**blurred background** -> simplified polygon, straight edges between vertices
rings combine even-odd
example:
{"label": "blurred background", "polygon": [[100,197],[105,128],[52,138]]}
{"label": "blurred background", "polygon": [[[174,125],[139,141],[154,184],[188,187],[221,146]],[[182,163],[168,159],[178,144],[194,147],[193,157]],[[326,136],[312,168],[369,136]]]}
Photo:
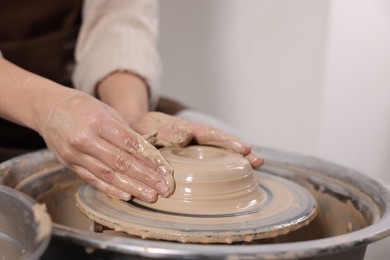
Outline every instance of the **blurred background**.
{"label": "blurred background", "polygon": [[[227,123],[239,131],[251,144],[311,155],[355,169],[389,184],[390,178],[390,1],[386,0],[305,0],[283,1],[247,0],[243,1],[229,0],[165,0],[160,2],[160,47],[164,69],[161,94],[171,97]],[[389,238],[370,245],[365,260],[388,259]]]}

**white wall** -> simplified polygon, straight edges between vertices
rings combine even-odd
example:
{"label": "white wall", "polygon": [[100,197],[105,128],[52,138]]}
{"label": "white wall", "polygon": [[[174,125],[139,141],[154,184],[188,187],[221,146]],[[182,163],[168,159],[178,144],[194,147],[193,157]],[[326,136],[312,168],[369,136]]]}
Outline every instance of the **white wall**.
{"label": "white wall", "polygon": [[[259,0],[211,0],[207,1],[191,0],[165,0],[161,2],[161,37],[160,48],[164,66],[163,93],[176,98],[198,109],[222,119],[245,132],[253,144],[310,154],[339,163],[390,183],[390,72],[390,0],[299,0],[291,1],[275,0],[271,1]],[[390,245],[390,238],[369,247],[366,259],[387,259],[386,250]]]}
{"label": "white wall", "polygon": [[[355,0],[341,1],[333,0],[329,15],[329,30],[327,42],[327,55],[325,77],[325,85],[322,101],[322,110],[317,155],[359,170],[366,174],[390,183],[390,25],[390,1],[384,0]],[[366,259],[377,260],[389,258],[390,237],[369,246],[366,255]]]}
{"label": "white wall", "polygon": [[171,96],[177,97],[201,110],[221,118],[248,133],[255,144],[300,151],[314,151],[317,145],[321,94],[323,85],[324,57],[328,5],[327,1],[261,1],[255,0],[237,1],[233,0],[227,1],[162,1],[162,22],[161,51],[165,65],[164,92]]}
{"label": "white wall", "polygon": [[322,102],[322,115],[318,154],[333,160],[358,169],[370,175],[384,179],[388,184],[390,180],[390,39],[390,1],[384,0],[346,0],[342,1],[333,1],[331,6],[327,58],[325,78],[325,85]]}

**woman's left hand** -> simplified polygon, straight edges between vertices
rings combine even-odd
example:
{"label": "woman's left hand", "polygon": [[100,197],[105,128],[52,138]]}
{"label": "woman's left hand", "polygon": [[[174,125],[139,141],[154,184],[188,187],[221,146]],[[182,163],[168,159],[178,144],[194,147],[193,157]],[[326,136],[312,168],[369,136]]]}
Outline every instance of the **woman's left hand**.
{"label": "woman's left hand", "polygon": [[156,145],[165,146],[175,146],[182,147],[186,146],[193,141],[201,145],[211,145],[236,152],[243,155],[250,163],[253,168],[257,168],[264,164],[264,160],[252,152],[251,147],[245,144],[237,138],[234,137],[220,130],[210,126],[198,123],[187,121],[177,117],[158,112],[148,112],[131,124],[132,128],[142,135],[147,135],[157,133],[157,138]]}

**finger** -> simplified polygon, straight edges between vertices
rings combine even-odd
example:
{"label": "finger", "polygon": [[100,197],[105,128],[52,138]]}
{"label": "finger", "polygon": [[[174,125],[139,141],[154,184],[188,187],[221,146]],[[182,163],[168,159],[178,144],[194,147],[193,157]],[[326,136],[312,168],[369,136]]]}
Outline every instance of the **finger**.
{"label": "finger", "polygon": [[[155,174],[148,174],[151,170],[144,167],[145,166],[136,159],[132,160],[131,167],[124,172],[119,172],[108,166],[95,158],[88,155],[81,155],[79,160],[74,162],[75,165],[81,166],[93,174],[98,178],[110,184],[135,196],[140,193],[137,190],[141,184],[149,189],[145,189],[145,196],[150,195],[153,190],[153,194],[157,192],[164,196],[169,195],[169,183],[165,179],[161,178]],[[149,200],[153,197],[145,197],[144,200]],[[133,185],[137,184],[137,186]]]}
{"label": "finger", "polygon": [[[150,161],[148,161],[149,165],[138,162],[135,156],[116,147],[111,143],[102,138],[92,138],[91,135],[78,135],[78,137],[72,136],[67,146],[63,146],[60,154],[64,161],[70,164],[82,165],[89,164],[93,164],[89,157],[95,158],[114,170],[120,172],[127,172],[130,167],[134,168],[132,177],[142,181],[148,180],[146,184],[153,187],[157,182],[161,180],[157,175],[153,168],[155,168]],[[89,155],[90,157],[84,156]]]}
{"label": "finger", "polygon": [[214,145],[223,148],[237,152],[245,156],[245,158],[249,161],[251,165],[254,169],[258,168],[264,164],[264,160],[251,151],[250,147],[242,142],[237,138],[226,133],[218,129],[205,125],[195,123],[191,125],[191,129],[194,134],[194,139],[200,144],[210,145]]}
{"label": "finger", "polygon": [[[153,202],[157,200],[157,192],[144,184],[123,174],[113,171],[103,165],[96,163],[94,167],[88,167],[90,168],[94,168],[95,172],[81,166],[77,165],[72,165],[71,169],[76,171],[82,179],[93,185],[107,194],[113,196],[118,197],[125,200],[129,200],[131,195],[145,201],[149,202]],[[96,168],[101,168],[97,171]]]}
{"label": "finger", "polygon": [[171,146],[176,147],[184,147],[186,146],[192,141],[193,137],[192,133],[187,128],[181,127],[174,127],[176,126],[169,127],[165,125],[160,127],[159,126],[157,139],[156,141],[156,145],[167,147]]}
{"label": "finger", "polygon": [[142,200],[146,202],[152,203],[156,201],[158,197],[158,193],[153,189],[152,189],[144,184],[123,174],[121,174],[117,173],[116,177],[117,177],[118,181],[114,183],[117,187],[123,190],[128,192],[133,196]]}
{"label": "finger", "polygon": [[157,132],[154,132],[150,134],[143,134],[142,137],[148,142],[152,145],[154,146],[156,144],[157,140]]}
{"label": "finger", "polygon": [[[168,197],[169,195],[173,194],[175,187],[175,182],[173,178],[173,169],[168,162],[161,154],[159,150],[149,143],[139,135],[138,135],[137,139],[139,148],[137,153],[133,154],[142,162],[150,160],[153,161],[153,165],[158,167],[152,169],[164,180],[165,184],[164,186],[161,182],[156,185],[156,189],[159,190],[160,194],[164,196],[164,197]],[[167,186],[167,192],[165,189]]]}
{"label": "finger", "polygon": [[[96,141],[88,141],[84,142],[83,146],[76,148],[82,149],[83,153],[102,162],[107,166],[115,171],[122,173],[126,173],[130,177],[142,182],[149,186],[153,187],[157,182],[163,180],[155,170],[152,165],[146,165],[140,162],[138,158],[132,154],[124,151],[116,147],[104,139],[101,138]],[[80,158],[81,155],[75,158],[78,163],[84,163],[91,158],[87,157]]]}
{"label": "finger", "polygon": [[213,127],[201,124],[196,123],[192,123],[188,125],[188,126],[193,134],[194,138],[198,144],[207,145],[213,145],[242,154],[243,155],[247,155],[251,152],[251,148],[247,145],[240,141],[239,139]]}
{"label": "finger", "polygon": [[192,138],[192,134],[187,126],[187,122],[179,118],[162,113],[156,112],[150,112],[137,121],[132,126],[136,131],[142,134],[148,134],[146,133],[156,132],[158,133],[157,140],[156,144],[162,146],[170,146],[183,147],[187,145],[191,142]]}
{"label": "finger", "polygon": [[245,156],[245,157],[250,163],[254,169],[258,168],[264,164],[264,159],[258,156],[252,152]]}
{"label": "finger", "polygon": [[79,166],[74,165],[67,167],[71,170],[86,182],[92,185],[106,194],[112,197],[113,197],[127,201],[130,200],[131,196],[130,194],[115,187],[99,179],[94,175],[90,172],[83,168]]}
{"label": "finger", "polygon": [[103,138],[117,146],[125,151],[130,153],[141,160],[146,166],[152,169],[160,175],[164,177],[172,175],[173,169],[157,149],[143,138],[142,136],[133,131],[131,131],[126,127],[119,125],[113,126],[106,124],[100,129],[100,134]]}
{"label": "finger", "polygon": [[157,167],[152,169],[164,180],[165,185],[161,182],[156,184],[156,188],[165,198],[173,194],[175,187],[175,182],[173,178],[173,169],[168,162],[161,154],[159,150],[149,143],[138,134],[137,139],[139,147],[135,156],[141,161],[139,162],[144,162],[149,160],[153,161],[153,165]]}

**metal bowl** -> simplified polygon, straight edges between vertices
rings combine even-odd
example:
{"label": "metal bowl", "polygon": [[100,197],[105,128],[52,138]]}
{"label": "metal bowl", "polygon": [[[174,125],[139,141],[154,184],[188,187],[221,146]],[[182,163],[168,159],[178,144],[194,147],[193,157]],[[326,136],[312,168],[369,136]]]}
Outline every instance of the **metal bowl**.
{"label": "metal bowl", "polygon": [[50,218],[46,211],[45,206],[37,203],[31,198],[20,192],[5,186],[0,185],[0,259],[4,260],[9,259],[39,259],[45,251],[50,241],[52,226]]}
{"label": "metal bowl", "polygon": [[46,203],[54,222],[53,239],[46,253],[47,258],[65,259],[71,257],[97,258],[102,259],[119,258],[144,259],[148,258],[169,259],[316,259],[363,259],[367,245],[390,235],[390,189],[386,185],[356,171],[312,157],[289,153],[273,149],[257,147],[256,152],[264,157],[266,164],[260,169],[265,174],[271,174],[289,179],[301,185],[313,194],[319,206],[317,217],[308,226],[282,236],[253,243],[244,243],[228,245],[202,244],[185,244],[152,240],[144,240],[134,237],[123,236],[113,232],[94,233],[92,223],[86,218],[84,223],[72,223],[72,218],[63,218],[67,214],[81,214],[74,206],[74,192],[82,182],[77,176],[64,168],[49,151],[44,150],[24,155],[10,160],[0,165],[0,180],[6,185],[17,188],[41,202]]}

